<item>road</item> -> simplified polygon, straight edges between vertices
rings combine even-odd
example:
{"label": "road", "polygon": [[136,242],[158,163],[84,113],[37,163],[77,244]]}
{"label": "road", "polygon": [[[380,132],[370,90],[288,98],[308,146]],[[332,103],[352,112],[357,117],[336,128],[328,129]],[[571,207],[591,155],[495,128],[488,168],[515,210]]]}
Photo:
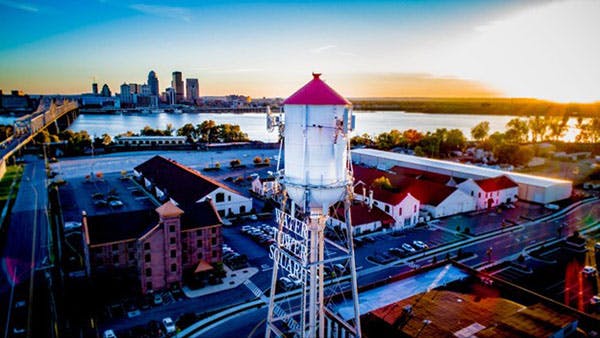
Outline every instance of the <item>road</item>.
{"label": "road", "polygon": [[44,161],[34,156],[26,156],[23,177],[11,215],[10,224],[7,230],[7,240],[2,252],[2,259],[3,273],[0,282],[0,305],[4,315],[0,319],[3,327],[7,327],[6,323],[7,315],[11,307],[10,293],[13,285],[16,291],[12,300],[28,300],[28,327],[32,328],[35,324],[33,316],[33,299],[35,287],[33,282],[35,270],[42,267],[49,262],[49,227],[48,216],[46,208],[48,204]]}

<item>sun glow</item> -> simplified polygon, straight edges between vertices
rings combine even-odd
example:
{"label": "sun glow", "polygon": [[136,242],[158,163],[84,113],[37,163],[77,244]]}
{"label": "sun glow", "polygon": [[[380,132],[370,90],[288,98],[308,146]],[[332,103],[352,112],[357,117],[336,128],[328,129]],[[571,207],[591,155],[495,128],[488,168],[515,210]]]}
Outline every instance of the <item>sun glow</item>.
{"label": "sun glow", "polygon": [[489,85],[510,97],[532,97],[561,102],[591,102],[600,100],[600,45],[597,40],[600,29],[600,21],[596,19],[600,13],[600,1],[575,0],[551,2],[544,5],[529,7],[504,18],[474,28],[472,32],[459,38],[437,63],[434,67],[434,73],[449,74],[468,79],[475,79]]}

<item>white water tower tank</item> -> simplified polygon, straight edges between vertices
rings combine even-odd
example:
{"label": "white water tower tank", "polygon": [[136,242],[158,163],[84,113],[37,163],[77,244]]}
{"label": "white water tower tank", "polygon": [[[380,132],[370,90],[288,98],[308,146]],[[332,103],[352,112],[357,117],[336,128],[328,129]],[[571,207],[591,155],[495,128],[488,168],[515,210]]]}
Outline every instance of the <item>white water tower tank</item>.
{"label": "white water tower tank", "polygon": [[319,74],[313,73],[313,79],[283,102],[285,115],[284,143],[285,155],[284,164],[285,172],[283,181],[290,197],[296,204],[303,206],[307,197],[309,208],[323,208],[324,212],[334,203],[344,198],[348,175],[347,163],[348,159],[348,135],[353,126],[353,121],[351,113],[351,103],[322,81]]}

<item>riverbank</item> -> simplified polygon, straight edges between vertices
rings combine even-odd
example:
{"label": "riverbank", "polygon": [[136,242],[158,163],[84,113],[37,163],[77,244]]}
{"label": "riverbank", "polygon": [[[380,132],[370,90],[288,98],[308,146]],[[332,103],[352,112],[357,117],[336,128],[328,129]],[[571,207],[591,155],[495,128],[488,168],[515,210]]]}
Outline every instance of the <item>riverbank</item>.
{"label": "riverbank", "polygon": [[355,110],[368,111],[395,111],[416,112],[433,114],[491,115],[516,116],[533,116],[537,115],[544,116],[550,115],[555,116],[586,117],[596,117],[600,112],[600,101],[593,103],[559,103],[534,99],[519,98],[395,98],[388,99],[351,99]]}

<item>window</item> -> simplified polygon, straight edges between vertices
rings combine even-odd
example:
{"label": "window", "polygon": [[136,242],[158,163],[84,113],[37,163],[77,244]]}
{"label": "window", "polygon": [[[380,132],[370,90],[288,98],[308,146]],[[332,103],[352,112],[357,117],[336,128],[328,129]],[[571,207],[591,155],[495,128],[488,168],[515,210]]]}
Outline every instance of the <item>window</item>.
{"label": "window", "polygon": [[170,244],[176,244],[176,238],[174,237],[170,237]]}
{"label": "window", "polygon": [[217,230],[216,226],[215,228],[214,226],[211,230],[212,234],[216,234]]}
{"label": "window", "polygon": [[417,207],[416,203],[413,207],[413,213],[416,213],[417,211]]}
{"label": "window", "polygon": [[187,249],[187,244],[188,243],[184,242],[182,244],[182,249],[185,250]]}
{"label": "window", "polygon": [[146,285],[146,289],[148,290],[152,290],[152,282],[147,282]]}
{"label": "window", "polygon": [[202,240],[198,239],[200,240],[197,240],[197,247],[202,247]]}
{"label": "window", "polygon": [[145,257],[145,262],[151,262],[151,254],[146,254]]}
{"label": "window", "polygon": [[474,191],[471,191],[471,196],[474,196]]}
{"label": "window", "polygon": [[399,208],[398,215],[401,216],[402,214],[402,208]]}
{"label": "window", "polygon": [[246,211],[246,207],[244,206],[240,206],[239,211],[241,213],[245,213]]}
{"label": "window", "polygon": [[170,225],[169,228],[169,232],[175,232],[175,226],[174,225]]}
{"label": "window", "polygon": [[228,201],[231,201],[231,197],[232,196],[228,195]]}
{"label": "window", "polygon": [[481,192],[479,192],[478,195],[479,198],[481,198]]}
{"label": "window", "polygon": [[213,250],[212,253],[212,257],[214,258],[218,257],[218,252],[215,250]]}
{"label": "window", "polygon": [[134,260],[135,258],[133,251],[132,253],[131,251],[128,255],[129,260]]}
{"label": "window", "polygon": [[150,244],[151,243],[148,242],[144,243],[144,250],[150,250]]}
{"label": "window", "polygon": [[224,193],[217,193],[215,197],[215,200],[218,204],[218,202],[224,202],[225,198],[225,197]]}
{"label": "window", "polygon": [[384,209],[385,207],[385,212],[388,213],[390,212],[390,208],[389,205],[385,205]]}
{"label": "window", "polygon": [[202,252],[200,252],[197,254],[197,258],[199,259],[202,259],[203,255]]}
{"label": "window", "polygon": [[151,277],[152,275],[152,269],[150,268],[146,268],[145,273],[145,274],[147,277]]}
{"label": "window", "polygon": [[212,238],[211,241],[211,242],[213,246],[216,245],[217,245],[217,239],[216,238]]}
{"label": "window", "polygon": [[176,272],[177,270],[177,265],[175,264],[171,264],[171,272]]}
{"label": "window", "polygon": [[176,250],[171,250],[170,253],[170,257],[172,258],[176,258]]}

